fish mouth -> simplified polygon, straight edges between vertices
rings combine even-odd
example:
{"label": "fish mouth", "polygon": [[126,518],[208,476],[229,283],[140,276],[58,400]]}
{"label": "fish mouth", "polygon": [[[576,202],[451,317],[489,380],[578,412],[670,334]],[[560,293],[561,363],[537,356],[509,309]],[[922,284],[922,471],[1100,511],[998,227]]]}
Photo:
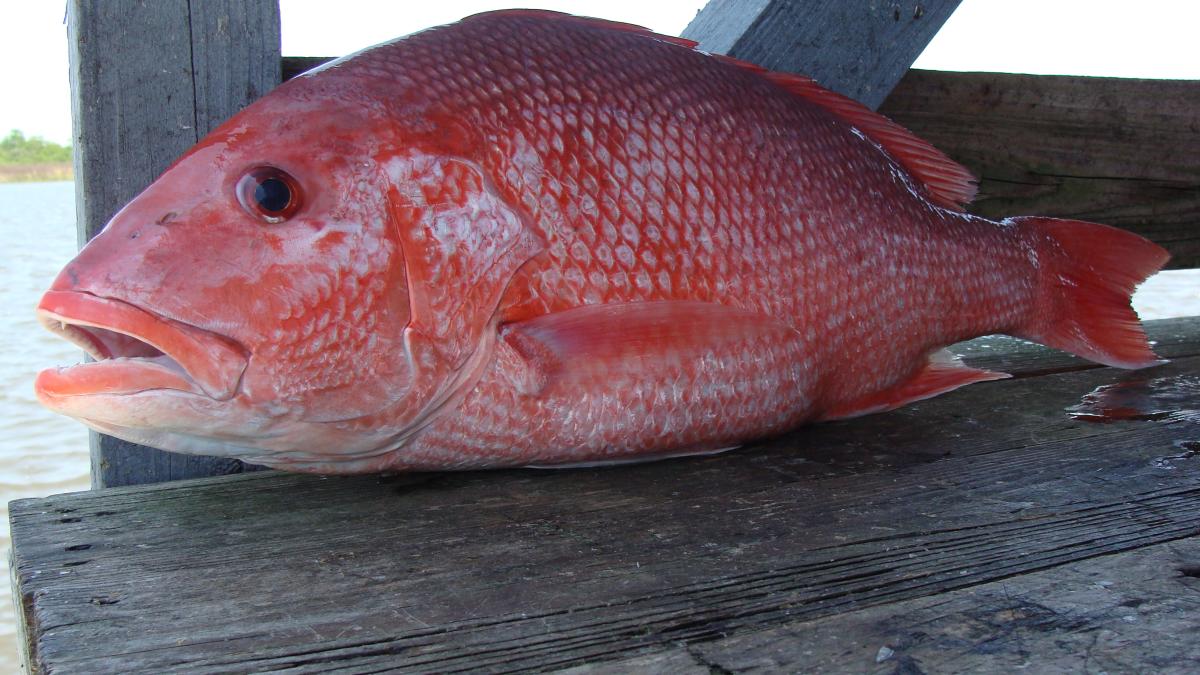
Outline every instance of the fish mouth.
{"label": "fish mouth", "polygon": [[52,291],[44,295],[37,309],[37,316],[43,326],[82,348],[94,361],[68,367],[51,368],[40,372],[34,385],[38,395],[45,402],[61,398],[101,394],[114,395],[132,394],[152,390],[176,390],[204,396],[220,401],[229,400],[238,393],[248,361],[248,351],[239,344],[225,337],[151,312],[124,301],[77,291]]}

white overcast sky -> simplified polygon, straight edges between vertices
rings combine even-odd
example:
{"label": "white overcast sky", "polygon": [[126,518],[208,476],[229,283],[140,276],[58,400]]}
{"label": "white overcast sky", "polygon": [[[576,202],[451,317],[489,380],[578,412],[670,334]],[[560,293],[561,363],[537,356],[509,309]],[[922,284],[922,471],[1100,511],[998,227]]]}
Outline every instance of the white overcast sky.
{"label": "white overcast sky", "polygon": [[[1132,77],[1200,79],[1200,42],[1195,35],[1200,22],[1200,2],[1185,0],[965,0],[915,65],[920,68]],[[429,2],[366,0],[281,0],[283,50],[286,55],[340,55],[372,44],[481,11],[514,5],[554,9],[644,25],[660,33],[679,34],[705,0],[566,0],[505,4],[487,0],[440,0]],[[0,102],[0,136],[14,128],[61,143],[70,141],[70,108],[63,4],[49,0],[4,0],[0,7]]]}

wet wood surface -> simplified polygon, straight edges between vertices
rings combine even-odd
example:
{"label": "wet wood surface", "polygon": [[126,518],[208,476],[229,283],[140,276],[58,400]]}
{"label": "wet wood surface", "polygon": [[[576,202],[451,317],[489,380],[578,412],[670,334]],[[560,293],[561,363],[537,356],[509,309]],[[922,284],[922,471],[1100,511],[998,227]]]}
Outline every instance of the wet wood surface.
{"label": "wet wood surface", "polygon": [[1009,369],[1017,378],[975,385],[889,413],[809,427],[787,436],[720,456],[593,470],[483,472],[342,478],[257,473],[14,501],[12,571],[35,672],[379,672],[392,669],[431,672],[530,670],[728,672],[756,670],[889,672],[1033,670],[1132,671],[1200,669],[1200,414],[1200,318],[1150,322],[1148,332],[1170,364],[1135,372],[1099,367],[1012,339],[988,339],[958,347],[972,366]]}

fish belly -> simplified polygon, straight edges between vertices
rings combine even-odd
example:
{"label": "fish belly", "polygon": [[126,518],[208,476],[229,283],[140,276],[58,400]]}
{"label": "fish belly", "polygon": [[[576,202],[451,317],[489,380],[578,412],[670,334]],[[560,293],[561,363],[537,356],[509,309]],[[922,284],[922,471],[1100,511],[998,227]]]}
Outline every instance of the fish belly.
{"label": "fish belly", "polygon": [[602,463],[649,457],[708,453],[793,428],[814,414],[815,369],[803,336],[784,322],[745,311],[703,302],[652,302],[585,307],[524,322],[504,331],[490,370],[457,409],[434,422],[398,455],[405,468],[451,468]]}

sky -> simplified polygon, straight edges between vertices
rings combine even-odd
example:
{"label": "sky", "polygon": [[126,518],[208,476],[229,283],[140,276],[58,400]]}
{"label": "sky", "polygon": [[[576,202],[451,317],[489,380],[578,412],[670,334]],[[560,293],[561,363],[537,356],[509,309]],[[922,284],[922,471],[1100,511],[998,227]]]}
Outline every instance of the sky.
{"label": "sky", "polygon": [[[930,69],[1161,78],[1200,79],[1200,46],[1194,33],[1200,24],[1200,3],[1189,0],[965,0],[914,65]],[[281,0],[283,54],[335,56],[474,13],[506,6],[539,7],[635,23],[663,33],[679,34],[705,0],[570,0],[547,1],[513,0],[512,5],[488,0],[439,0],[432,2],[369,0]],[[0,73],[0,136],[15,128],[62,144],[71,141],[70,105],[64,3],[47,0],[5,0],[0,7],[0,61],[7,65]]]}

